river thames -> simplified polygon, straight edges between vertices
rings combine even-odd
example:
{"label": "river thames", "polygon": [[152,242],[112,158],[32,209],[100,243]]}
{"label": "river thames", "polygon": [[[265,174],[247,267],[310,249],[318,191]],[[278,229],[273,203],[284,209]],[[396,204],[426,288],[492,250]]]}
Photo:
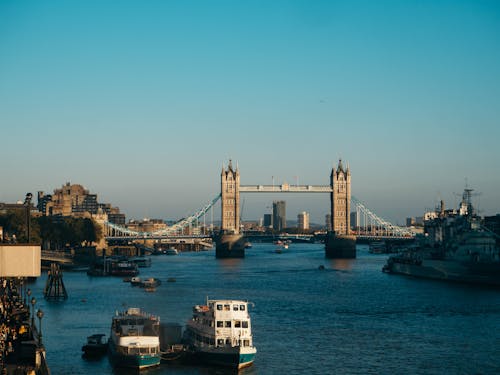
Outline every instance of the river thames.
{"label": "river thames", "polygon": [[[45,314],[42,323],[43,340],[47,350],[47,359],[53,375],[65,374],[131,374],[126,370],[112,368],[107,357],[94,361],[81,358],[81,348],[90,334],[103,333],[109,336],[111,318],[116,311],[131,307],[139,307],[150,313],[160,316],[162,322],[184,323],[190,318],[193,305],[205,303],[206,299],[247,299],[255,304],[250,311],[257,355],[253,366],[239,372],[243,374],[383,374],[397,373],[424,374],[500,374],[500,289],[478,287],[385,274],[380,271],[388,256],[370,254],[367,247],[358,246],[358,258],[354,260],[329,260],[324,258],[324,247],[320,244],[292,244],[286,252],[277,255],[273,244],[254,244],[243,259],[216,259],[214,250],[195,253],[182,253],[177,256],[153,256],[151,268],[141,268],[140,277],[157,277],[163,282],[154,293],[131,286],[117,277],[90,277],[84,272],[65,272],[63,277],[69,296],[65,302],[46,302],[42,293],[46,278],[46,272],[30,287],[38,300],[36,308],[41,308]],[[147,374],[224,374],[235,373],[215,368],[163,364],[157,368],[141,372]],[[175,278],[176,282],[167,282],[167,278]]]}

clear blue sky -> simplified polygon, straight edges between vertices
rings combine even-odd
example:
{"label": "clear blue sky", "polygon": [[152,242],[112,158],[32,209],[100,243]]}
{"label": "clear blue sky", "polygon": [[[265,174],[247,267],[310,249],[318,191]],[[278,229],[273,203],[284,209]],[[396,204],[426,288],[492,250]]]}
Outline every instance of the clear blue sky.
{"label": "clear blue sky", "polygon": [[[44,1],[0,0],[0,201],[10,202],[23,199],[26,192],[50,192],[67,182],[82,184],[100,197],[99,201],[119,206],[128,218],[154,217],[179,218],[195,211],[219,193],[221,165],[231,158],[239,164],[242,184],[280,183],[327,184],[331,167],[341,157],[351,165],[353,194],[382,217],[402,224],[406,216],[418,216],[444,198],[448,206],[455,206],[467,178],[469,185],[481,193],[477,202],[483,214],[500,213],[500,1],[238,1]],[[328,196],[245,196],[244,219],[260,218],[274,198],[287,200],[287,217],[294,220],[298,211],[309,210],[313,221],[323,222],[329,206]]]}

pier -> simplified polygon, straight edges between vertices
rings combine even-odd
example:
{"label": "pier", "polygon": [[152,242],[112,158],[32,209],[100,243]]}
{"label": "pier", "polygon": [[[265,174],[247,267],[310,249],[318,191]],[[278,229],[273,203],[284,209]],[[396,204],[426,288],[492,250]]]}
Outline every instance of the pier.
{"label": "pier", "polygon": [[[50,371],[47,364],[45,354],[45,350],[42,339],[41,321],[43,317],[43,311],[39,309],[35,312],[36,299],[31,296],[31,290],[25,289],[25,281],[21,278],[17,279],[9,278],[0,278],[0,369],[2,375],[50,375]],[[35,322],[35,316],[40,320],[37,328]]]}
{"label": "pier", "polygon": [[[36,298],[31,295],[31,290],[27,287],[27,283],[30,278],[35,278],[41,276],[41,251],[39,245],[27,244],[0,244],[0,295],[0,369],[2,375],[49,375],[50,371],[46,361],[45,350],[42,340],[42,332],[41,325],[44,312],[40,309],[36,310]],[[36,317],[38,321],[38,328],[35,323]]]}

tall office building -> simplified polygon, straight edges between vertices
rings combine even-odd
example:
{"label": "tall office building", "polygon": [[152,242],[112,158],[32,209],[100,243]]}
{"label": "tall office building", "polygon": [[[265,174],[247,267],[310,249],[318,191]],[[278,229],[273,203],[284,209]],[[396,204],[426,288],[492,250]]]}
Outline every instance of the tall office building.
{"label": "tall office building", "polygon": [[308,230],[309,228],[309,213],[308,213],[304,211],[304,212],[299,213],[297,217],[298,225],[298,229],[301,230]]}
{"label": "tall office building", "polygon": [[272,218],[273,218],[272,214],[264,214],[264,221],[263,226],[266,228],[272,228],[273,226],[273,222]]}
{"label": "tall office building", "polygon": [[273,204],[273,229],[277,231],[280,231],[286,228],[286,202],[284,201],[274,201]]}
{"label": "tall office building", "polygon": [[325,226],[327,231],[332,231],[332,223],[331,214],[326,214],[325,217]]}

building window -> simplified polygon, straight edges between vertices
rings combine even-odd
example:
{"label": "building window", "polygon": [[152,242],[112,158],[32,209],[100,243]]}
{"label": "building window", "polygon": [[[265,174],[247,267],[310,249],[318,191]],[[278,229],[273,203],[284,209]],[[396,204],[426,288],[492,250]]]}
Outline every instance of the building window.
{"label": "building window", "polygon": [[225,328],[231,328],[231,321],[225,321]]}
{"label": "building window", "polygon": [[219,328],[223,328],[223,321],[217,321],[217,327]]}

